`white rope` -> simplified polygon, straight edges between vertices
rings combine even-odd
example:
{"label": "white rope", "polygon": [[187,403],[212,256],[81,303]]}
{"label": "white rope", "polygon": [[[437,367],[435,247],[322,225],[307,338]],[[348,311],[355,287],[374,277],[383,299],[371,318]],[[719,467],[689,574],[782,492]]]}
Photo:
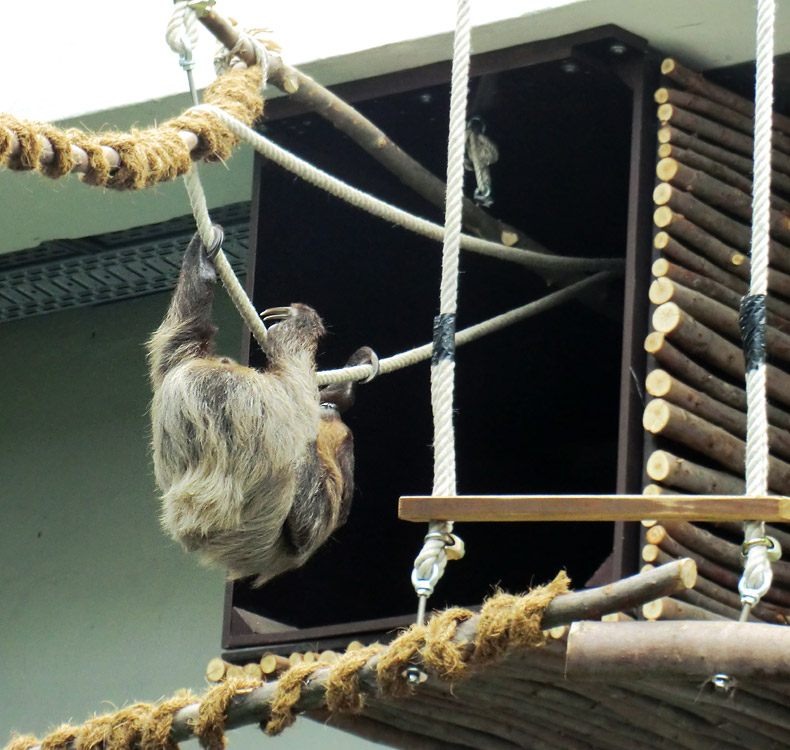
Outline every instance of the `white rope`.
{"label": "white rope", "polygon": [[[452,66],[442,271],[439,315],[435,322],[431,374],[431,401],[434,424],[434,467],[433,496],[456,496],[456,460],[453,415],[455,355],[454,340],[462,225],[464,164],[466,135],[466,116],[471,44],[471,15],[470,0],[458,0]],[[444,571],[447,561],[447,546],[455,546],[452,521],[431,520],[422,549],[414,561],[412,583],[418,596],[418,623],[423,623],[426,602]]]}
{"label": "white rope", "polygon": [[[228,294],[262,350],[266,352],[267,329],[254,307],[221,248],[220,247],[213,259],[213,263],[225,287]],[[204,192],[198,175],[197,166],[193,164],[190,170],[183,176],[199,235],[206,248],[213,248],[217,242],[217,231],[211,221],[208,211]]]}
{"label": "white rope", "polygon": [[[460,346],[466,344],[550,309],[576,296],[588,287],[616,277],[616,273],[607,271],[596,274],[574,283],[534,301],[457,332],[455,336],[455,345]],[[387,374],[429,359],[432,351],[432,342],[383,359],[379,361],[379,374]],[[317,381],[320,386],[350,381],[361,381],[373,374],[373,367],[368,364],[321,371],[317,373]]]}
{"label": "white rope", "polygon": [[199,37],[199,21],[197,15],[193,9],[189,7],[189,0],[176,0],[172,14],[166,30],[166,41],[171,50],[181,57],[183,67],[185,61],[191,62],[193,52],[198,43]]}
{"label": "white rope", "polygon": [[[304,180],[322,189],[352,205],[391,223],[397,224],[408,230],[437,241],[443,241],[444,235],[443,227],[408,213],[349,185],[310,164],[279,146],[239,121],[220,108],[213,105],[202,104],[188,111],[207,111],[215,115],[238,137],[264,156]],[[589,272],[622,269],[624,262],[618,258],[590,258],[553,256],[524,249],[511,247],[467,235],[461,235],[461,247],[471,251],[524,265],[535,270],[552,270]]]}
{"label": "white rope", "polygon": [[[747,330],[752,327],[746,338],[756,337],[758,350],[750,363],[749,351],[754,348],[746,344],[747,437],[746,442],[746,496],[766,495],[767,491],[769,453],[766,385],[766,366],[764,349],[765,311],[764,301],[768,286],[771,180],[772,121],[773,113],[773,73],[775,0],[757,0],[755,113],[754,130],[754,168],[752,210],[751,272],[749,294],[743,303],[742,322]],[[744,526],[746,559],[739,589],[744,610],[740,619],[747,619],[750,609],[771,588],[772,576],[764,524],[760,521],[745,521]],[[750,315],[749,309],[757,311]]]}

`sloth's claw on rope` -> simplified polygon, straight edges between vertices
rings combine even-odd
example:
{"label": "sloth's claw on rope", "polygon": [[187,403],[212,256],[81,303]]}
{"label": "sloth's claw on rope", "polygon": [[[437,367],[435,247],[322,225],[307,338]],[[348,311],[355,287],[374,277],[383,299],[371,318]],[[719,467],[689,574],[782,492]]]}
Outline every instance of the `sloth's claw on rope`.
{"label": "sloth's claw on rope", "polygon": [[205,248],[208,259],[213,261],[221,249],[224,241],[224,230],[219,224],[212,224],[214,230],[213,239],[210,247]]}
{"label": "sloth's claw on rope", "polygon": [[288,305],[284,307],[277,307],[269,308],[260,313],[260,317],[267,323],[273,321],[284,320],[288,318],[292,310]]}
{"label": "sloth's claw on rope", "polygon": [[[369,364],[371,367],[371,374],[357,382],[360,384],[365,384],[369,383],[379,375],[380,371],[380,363],[378,355],[369,347],[362,347],[352,358],[346,366],[347,367],[359,364]],[[357,358],[356,355],[361,355],[359,362],[353,361]]]}

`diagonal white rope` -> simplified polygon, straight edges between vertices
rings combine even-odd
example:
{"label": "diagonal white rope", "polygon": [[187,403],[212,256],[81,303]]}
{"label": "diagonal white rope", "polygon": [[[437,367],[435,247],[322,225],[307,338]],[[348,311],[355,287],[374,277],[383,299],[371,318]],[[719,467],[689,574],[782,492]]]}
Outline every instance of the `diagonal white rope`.
{"label": "diagonal white rope", "polygon": [[[207,104],[202,104],[187,111],[208,111],[215,115],[232,132],[262,155],[301,178],[354,206],[391,223],[397,224],[410,231],[438,241],[443,241],[444,235],[443,227],[399,209],[347,184],[312,165],[274,143],[264,136],[240,122],[219,107]],[[535,270],[553,270],[573,272],[586,272],[623,269],[624,261],[618,258],[591,258],[554,256],[525,249],[510,247],[494,242],[461,234],[461,247],[467,250],[521,264]]]}
{"label": "diagonal white rope", "polygon": [[[466,134],[466,117],[471,49],[471,13],[470,0],[458,0],[452,66],[443,251],[439,317],[435,320],[431,374],[431,400],[434,423],[434,471],[433,496],[451,496],[456,494],[456,462],[453,417],[455,353],[454,342],[462,226],[464,165]],[[447,546],[454,546],[456,542],[452,536],[453,522],[432,520],[421,550],[415,560],[411,579],[419,600],[418,623],[423,623],[426,602],[442,575],[447,562]]]}
{"label": "diagonal white rope", "polygon": [[[767,491],[769,450],[766,393],[765,329],[765,297],[768,287],[768,275],[770,227],[771,166],[773,100],[773,73],[775,0],[757,0],[755,112],[754,131],[754,171],[752,205],[751,271],[749,295],[743,299],[741,316],[746,360],[747,422],[746,457],[746,492],[747,496],[764,495]],[[772,578],[764,522],[747,520],[744,524],[744,548],[747,554],[739,589],[743,606],[742,620],[747,618],[751,607],[770,589]]]}

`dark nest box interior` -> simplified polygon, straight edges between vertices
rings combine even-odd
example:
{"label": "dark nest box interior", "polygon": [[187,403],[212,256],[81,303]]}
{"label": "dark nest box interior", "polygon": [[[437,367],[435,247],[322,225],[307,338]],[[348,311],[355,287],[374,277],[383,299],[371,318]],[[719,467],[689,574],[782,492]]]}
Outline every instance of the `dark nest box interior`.
{"label": "dark nest box interior", "polygon": [[[634,325],[644,331],[646,311],[636,308],[622,276],[585,296],[457,350],[455,418],[459,494],[600,494],[641,490],[641,453],[629,459],[628,430],[620,427],[637,377],[627,351]],[[648,127],[640,118],[647,54],[642,41],[611,27],[475,57],[473,62],[469,114],[481,117],[501,156],[492,170],[494,201],[489,213],[528,234],[557,255],[619,258],[636,253],[639,228],[632,201],[640,185],[632,165]],[[224,640],[228,658],[255,650],[287,650],[297,643],[318,643],[330,647],[355,638],[370,640],[413,618],[417,601],[409,577],[426,528],[397,520],[398,496],[430,493],[432,482],[432,420],[429,396],[429,365],[425,363],[383,377],[359,389],[356,406],[346,417],[355,434],[357,491],[350,520],[304,567],[255,590],[244,581],[228,585]],[[254,302],[258,309],[300,301],[316,307],[331,330],[320,349],[319,369],[339,367],[358,345],[371,345],[382,358],[427,342],[438,307],[441,247],[433,242],[361,212],[259,158],[256,170],[251,239]],[[576,587],[582,587],[622,543],[623,532],[606,523],[489,524],[459,525],[468,552],[463,560],[450,563],[428,606],[477,605],[498,586],[515,593],[551,578],[566,567]],[[437,176],[445,174],[449,100],[449,65],[442,64],[339,87],[336,91]],[[442,224],[443,211],[417,195],[319,115],[295,110],[287,100],[269,102],[262,130],[272,140],[337,177],[413,213]],[[566,282],[550,283],[521,266],[465,252],[460,262],[459,329],[539,298]],[[253,346],[249,362],[263,365],[262,354]],[[468,171],[466,194],[473,193],[474,179]],[[636,486],[626,464],[636,465]]]}

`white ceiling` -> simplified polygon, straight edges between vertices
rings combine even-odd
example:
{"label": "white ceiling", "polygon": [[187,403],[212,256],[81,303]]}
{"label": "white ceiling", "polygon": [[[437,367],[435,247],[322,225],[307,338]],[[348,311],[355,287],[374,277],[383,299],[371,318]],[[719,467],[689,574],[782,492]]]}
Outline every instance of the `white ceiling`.
{"label": "white ceiling", "polygon": [[[131,6],[88,0],[72,0],[68,3],[47,3],[47,16],[41,17],[33,3],[15,3],[4,9],[4,28],[25,29],[36,23],[35,46],[26,33],[5,34],[0,54],[6,69],[16,72],[3,81],[0,109],[22,117],[55,120],[72,115],[66,122],[88,128],[144,126],[168,118],[189,105],[186,97],[174,95],[184,88],[183,74],[162,38],[171,6],[162,0],[136,0]],[[219,0],[217,10],[236,16],[244,27],[273,26],[275,38],[283,44],[286,58],[326,84],[366,77],[449,58],[455,0],[400,0],[395,4],[364,0],[312,0],[273,4],[262,14],[260,0]],[[648,39],[653,46],[701,70],[753,59],[754,3],[749,0],[521,0],[474,0],[475,19],[474,51],[481,52],[612,23]],[[54,182],[42,177],[1,171],[0,176],[0,203],[3,219],[0,253],[36,246],[44,240],[79,237],[151,223],[187,213],[189,208],[182,184],[163,185],[138,193],[118,194],[85,186],[73,177]],[[251,178],[251,153],[242,148],[227,164],[201,168],[210,205],[222,205],[249,198]],[[790,0],[778,0],[776,54],[790,51]],[[104,47],[94,39],[75,45],[75,30],[97,13],[106,37]],[[214,46],[206,40],[198,49],[198,83],[208,83]],[[31,49],[47,51],[32,55]]]}

